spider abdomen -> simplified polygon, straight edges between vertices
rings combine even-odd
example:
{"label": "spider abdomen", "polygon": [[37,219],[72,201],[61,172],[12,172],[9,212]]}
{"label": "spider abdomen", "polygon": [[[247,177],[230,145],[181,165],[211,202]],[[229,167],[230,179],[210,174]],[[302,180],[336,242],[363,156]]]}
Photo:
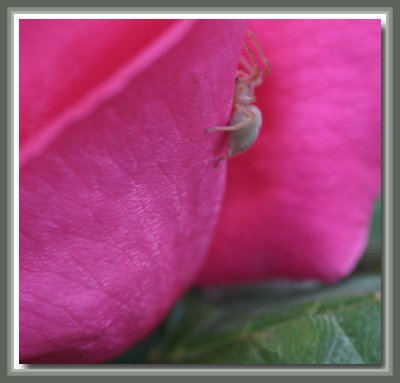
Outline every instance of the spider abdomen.
{"label": "spider abdomen", "polygon": [[[242,124],[242,128],[229,132],[228,147],[228,155],[229,157],[242,152],[249,148],[254,143],[258,136],[262,123],[262,115],[259,109],[254,105],[246,106],[246,112],[239,110],[235,111],[230,121],[230,125]],[[251,111],[251,116],[247,113]]]}

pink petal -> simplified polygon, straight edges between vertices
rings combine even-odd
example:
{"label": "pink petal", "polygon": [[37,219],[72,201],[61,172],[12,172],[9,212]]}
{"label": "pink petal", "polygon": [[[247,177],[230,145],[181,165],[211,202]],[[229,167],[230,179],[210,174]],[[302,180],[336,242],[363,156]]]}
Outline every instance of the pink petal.
{"label": "pink petal", "polygon": [[20,21],[20,86],[21,90],[20,99],[20,146],[23,153],[33,140],[37,140],[50,123],[97,86],[107,79],[110,74],[136,55],[176,21],[172,20],[160,20],[150,23],[146,20],[91,20],[39,20],[32,19]]}
{"label": "pink petal", "polygon": [[[26,122],[26,145],[33,147],[20,169],[20,359],[26,363],[96,363],[112,357],[148,334],[160,321],[174,302],[192,282],[207,252],[220,208],[225,176],[225,166],[214,168],[214,157],[223,151],[224,138],[219,135],[203,135],[205,128],[225,123],[229,117],[235,74],[246,24],[242,21],[181,21],[164,28],[149,28],[158,31],[139,53],[132,52],[122,60],[109,65],[109,72],[99,75],[91,53],[82,59],[82,49],[116,32],[121,44],[139,46],[125,22],[116,21],[98,25],[89,33],[82,21],[78,23],[39,20],[36,27],[47,32],[36,34],[42,38],[22,45],[22,50],[33,44],[39,49],[40,44],[54,47],[72,39],[77,46],[66,45],[68,49],[42,50],[29,65],[36,69],[30,73],[24,60],[20,66],[32,79],[21,84],[23,92],[27,83],[40,84],[48,74],[57,88],[57,80],[66,83],[54,92],[54,101],[47,92],[51,88],[48,84],[40,87],[40,96],[50,102],[49,109],[38,98]],[[109,43],[92,50],[95,58],[114,54]],[[67,60],[73,73],[83,81],[70,83],[72,76],[55,66]],[[70,98],[78,92],[77,100]],[[35,125],[37,115],[40,122]]]}
{"label": "pink petal", "polygon": [[381,143],[381,81],[381,28],[379,20],[261,20],[251,22],[250,26],[260,41],[270,61],[272,72],[256,93],[265,121],[258,142],[247,152],[229,162],[227,191],[213,247],[199,278],[200,284],[214,284],[271,278],[312,279],[334,281],[350,273],[359,259],[366,245],[373,203],[380,189]]}

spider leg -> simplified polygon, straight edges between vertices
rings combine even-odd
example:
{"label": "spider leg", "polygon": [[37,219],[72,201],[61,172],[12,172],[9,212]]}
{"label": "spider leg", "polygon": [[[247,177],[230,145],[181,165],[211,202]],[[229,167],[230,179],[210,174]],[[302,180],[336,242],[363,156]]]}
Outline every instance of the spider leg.
{"label": "spider leg", "polygon": [[245,121],[232,125],[222,126],[209,128],[204,131],[204,134],[206,134],[218,131],[233,131],[238,130],[245,126],[247,122]]}
{"label": "spider leg", "polygon": [[245,57],[241,55],[241,63],[248,71],[249,72],[247,76],[243,80],[250,83],[255,82],[259,76],[260,72],[260,69],[256,61],[253,53],[249,47],[245,42],[243,46],[245,50],[250,61]]}
{"label": "spider leg", "polygon": [[240,62],[244,68],[248,71],[247,75],[249,75],[253,73],[254,72],[254,68],[246,58],[242,55],[240,57]]}
{"label": "spider leg", "polygon": [[214,168],[215,166],[215,168],[219,167],[222,161],[230,159],[228,155],[222,155],[215,158]]}
{"label": "spider leg", "polygon": [[238,70],[237,70],[236,74],[237,79],[241,81],[243,79],[247,78],[249,75],[250,74],[245,71],[240,69]]}
{"label": "spider leg", "polygon": [[[259,69],[262,75],[265,76],[271,70],[270,65],[254,33],[249,30],[247,30],[247,34],[254,47],[255,48],[259,58],[264,67],[261,71],[259,67]],[[252,53],[252,57],[254,58],[254,56]],[[255,58],[254,61],[256,61]]]}
{"label": "spider leg", "polygon": [[254,118],[254,113],[249,109],[245,107],[241,106],[240,105],[237,109],[236,114],[238,110],[239,111],[244,114],[247,118],[243,119],[239,122],[233,125],[231,125],[216,127],[209,128],[204,131],[204,134],[206,134],[218,131],[235,131],[240,129],[246,126],[250,120]]}

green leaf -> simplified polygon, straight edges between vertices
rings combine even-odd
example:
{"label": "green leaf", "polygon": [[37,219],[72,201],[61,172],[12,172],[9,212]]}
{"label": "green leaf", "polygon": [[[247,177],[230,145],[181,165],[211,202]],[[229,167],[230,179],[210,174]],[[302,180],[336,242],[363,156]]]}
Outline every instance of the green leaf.
{"label": "green leaf", "polygon": [[161,326],[149,336],[145,339],[115,358],[107,362],[109,364],[146,364],[149,353],[160,341],[163,335],[163,327]]}
{"label": "green leaf", "polygon": [[369,238],[368,244],[362,259],[360,263],[357,268],[357,271],[380,271],[381,266],[382,252],[382,222],[381,218],[382,214],[382,202],[379,197],[375,205],[372,221]]}
{"label": "green leaf", "polygon": [[340,285],[324,287],[308,283],[277,283],[261,284],[238,288],[210,289],[203,292],[193,292],[177,305],[164,328],[165,332],[161,344],[149,354],[151,363],[202,364],[248,364],[255,365],[320,364],[381,364],[381,321],[380,278],[376,276],[351,278]]}

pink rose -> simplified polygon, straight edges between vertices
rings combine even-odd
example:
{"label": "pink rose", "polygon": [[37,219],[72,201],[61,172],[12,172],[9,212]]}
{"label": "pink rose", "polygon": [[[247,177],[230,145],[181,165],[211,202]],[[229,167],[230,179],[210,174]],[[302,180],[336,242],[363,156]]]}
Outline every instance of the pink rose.
{"label": "pink rose", "polygon": [[[372,204],[380,188],[380,21],[250,21],[250,28],[256,33],[271,63],[272,72],[256,93],[265,121],[259,142],[246,153],[230,161],[226,193],[222,210],[226,162],[215,168],[215,158],[225,150],[226,134],[202,134],[206,128],[227,124],[231,110],[235,75],[247,22],[240,20],[167,21],[125,20],[23,20],[20,26],[20,357],[22,363],[94,363],[106,361],[146,336],[164,317],[176,300],[192,285],[203,266],[198,282],[204,284],[275,277],[310,278],[334,280],[350,272],[365,247]],[[213,236],[214,244],[206,261]]]}

